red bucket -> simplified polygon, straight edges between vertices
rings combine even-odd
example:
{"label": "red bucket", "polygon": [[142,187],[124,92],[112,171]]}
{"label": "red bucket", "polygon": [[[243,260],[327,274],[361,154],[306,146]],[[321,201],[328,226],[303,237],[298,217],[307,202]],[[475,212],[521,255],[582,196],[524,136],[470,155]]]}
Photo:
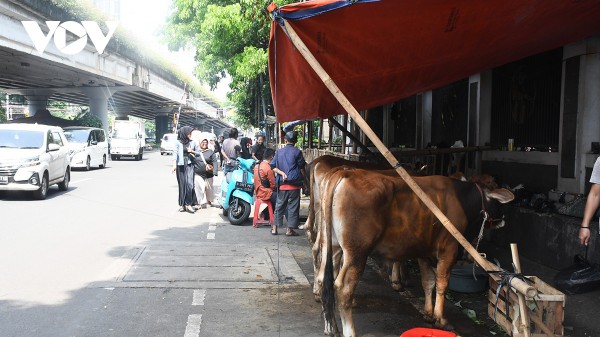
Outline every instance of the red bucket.
{"label": "red bucket", "polygon": [[454,333],[448,331],[426,328],[414,328],[412,329],[407,331],[403,333],[400,337],[455,337],[458,336]]}

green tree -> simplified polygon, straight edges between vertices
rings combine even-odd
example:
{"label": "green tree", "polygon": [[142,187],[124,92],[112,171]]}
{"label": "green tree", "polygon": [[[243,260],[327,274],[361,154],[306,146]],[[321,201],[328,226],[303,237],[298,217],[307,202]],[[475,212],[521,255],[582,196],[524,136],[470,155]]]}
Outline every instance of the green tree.
{"label": "green tree", "polygon": [[[235,122],[241,127],[258,126],[266,114],[273,114],[272,104],[267,67],[269,34],[271,22],[263,3],[255,0],[173,0],[175,10],[170,16],[164,33],[170,49],[175,50],[189,46],[195,47],[197,64],[194,75],[214,89],[219,82],[228,75],[231,79],[229,99],[237,111]],[[291,0],[278,1],[279,5],[295,2]]]}

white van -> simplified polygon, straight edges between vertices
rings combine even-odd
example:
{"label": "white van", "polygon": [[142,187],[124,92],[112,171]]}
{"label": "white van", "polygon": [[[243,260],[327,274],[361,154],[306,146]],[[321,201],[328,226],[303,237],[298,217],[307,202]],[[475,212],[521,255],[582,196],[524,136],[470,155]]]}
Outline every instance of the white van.
{"label": "white van", "polygon": [[0,124],[0,191],[32,191],[34,199],[46,199],[48,187],[57,183],[59,190],[64,191],[68,189],[70,178],[70,161],[68,143],[62,129],[58,127],[38,124]]}
{"label": "white van", "polygon": [[160,151],[161,155],[167,154],[173,154],[174,147],[175,143],[177,140],[177,134],[172,133],[168,133],[163,135],[162,140],[161,138]]}
{"label": "white van", "polygon": [[100,128],[88,127],[64,127],[64,133],[69,143],[69,147],[72,151],[71,168],[84,168],[89,171],[92,166],[94,166],[101,168],[105,168],[108,156],[108,141],[104,130]]}
{"label": "white van", "polygon": [[143,126],[140,122],[125,120],[115,120],[113,123],[110,154],[112,160],[117,160],[123,157],[132,157],[136,160],[142,160],[145,144],[144,131]]}

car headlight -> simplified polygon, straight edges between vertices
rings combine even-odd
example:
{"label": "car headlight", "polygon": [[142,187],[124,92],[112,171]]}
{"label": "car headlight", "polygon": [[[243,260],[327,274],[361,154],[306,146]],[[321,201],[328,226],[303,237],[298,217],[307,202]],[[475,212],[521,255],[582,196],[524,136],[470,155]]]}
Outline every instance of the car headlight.
{"label": "car headlight", "polygon": [[37,157],[31,158],[24,161],[22,165],[21,163],[21,168],[28,167],[30,167],[40,165],[40,163],[39,156]]}

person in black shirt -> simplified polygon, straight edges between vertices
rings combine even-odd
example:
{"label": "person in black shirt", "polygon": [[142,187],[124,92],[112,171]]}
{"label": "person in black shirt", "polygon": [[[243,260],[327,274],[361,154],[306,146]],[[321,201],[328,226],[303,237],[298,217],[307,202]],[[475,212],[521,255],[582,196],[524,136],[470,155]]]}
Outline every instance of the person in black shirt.
{"label": "person in black shirt", "polygon": [[253,158],[257,161],[261,161],[263,158],[263,153],[266,148],[265,144],[264,143],[264,136],[260,135],[258,135],[256,140],[256,144],[252,146],[252,158]]}

